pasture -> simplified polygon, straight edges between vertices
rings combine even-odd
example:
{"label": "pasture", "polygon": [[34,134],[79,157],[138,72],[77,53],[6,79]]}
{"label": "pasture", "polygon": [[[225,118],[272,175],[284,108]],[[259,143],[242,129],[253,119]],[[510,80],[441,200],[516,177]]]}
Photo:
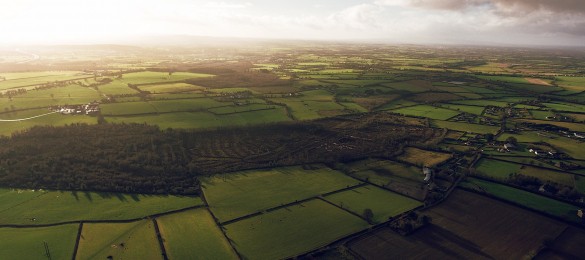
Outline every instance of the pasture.
{"label": "pasture", "polygon": [[202,188],[211,210],[218,219],[223,222],[263,210],[330,192],[359,184],[360,182],[332,169],[322,166],[318,169],[306,170],[299,166],[293,166],[262,170],[254,170],[213,176],[202,180]]}
{"label": "pasture", "polygon": [[273,211],[257,216],[232,223],[224,226],[229,238],[233,240],[238,251],[247,259],[278,259],[290,257],[315,249],[351,233],[357,232],[368,227],[367,222],[319,199],[315,199],[298,205],[291,206]]}
{"label": "pasture", "polygon": [[[72,259],[77,234],[79,226],[78,224],[70,224],[51,227],[27,228],[0,228],[0,259]],[[47,258],[44,243],[45,241],[48,246],[51,258]]]}
{"label": "pasture", "polygon": [[149,220],[143,220],[129,223],[114,223],[84,224],[82,230],[79,246],[76,259],[106,259],[109,255],[116,259],[162,259],[162,253],[156,236],[153,222]]}
{"label": "pasture", "polygon": [[484,125],[476,124],[472,124],[459,122],[455,122],[438,120],[433,120],[432,125],[439,128],[446,128],[452,130],[467,132],[471,132],[480,134],[495,133],[498,131],[499,127],[495,126]]}
{"label": "pasture", "polygon": [[412,116],[417,116],[431,118],[431,119],[446,120],[459,114],[460,112],[448,109],[426,105],[419,105],[415,106],[396,109],[391,112]]}
{"label": "pasture", "polygon": [[[8,122],[4,122],[0,121],[0,135],[9,136],[14,132],[23,131],[27,129],[31,128],[35,126],[61,126],[80,123],[89,124],[97,124],[97,119],[94,117],[82,115],[62,115],[58,113],[51,114],[24,121]],[[51,111],[46,110],[42,111],[40,110],[36,110],[43,113],[37,115],[42,115]],[[21,118],[21,111],[16,112],[17,119]]]}
{"label": "pasture", "polygon": [[501,180],[507,180],[511,174],[519,173],[522,165],[509,162],[500,161],[496,160],[485,159],[481,159],[478,163],[476,167],[477,171],[482,174],[489,177]]}
{"label": "pasture", "polygon": [[82,220],[123,220],[139,218],[151,215],[194,206],[203,205],[202,200],[198,197],[151,195],[144,195],[113,193],[55,191],[0,189],[0,224],[38,225]]}
{"label": "pasture", "polygon": [[577,207],[573,205],[535,194],[530,192],[499,184],[471,178],[469,178],[461,184],[465,187],[491,194],[502,199],[516,203],[524,206],[530,208],[560,217],[572,221],[577,221],[576,213],[577,211]]}
{"label": "pasture", "polygon": [[398,156],[397,159],[411,163],[417,165],[432,167],[442,163],[451,158],[451,154],[432,151],[424,150],[417,148],[411,147],[407,147],[404,149],[404,153]]}
{"label": "pasture", "polygon": [[292,120],[287,117],[286,113],[283,108],[281,109],[263,110],[222,115],[218,115],[208,112],[182,112],[134,116],[110,116],[106,117],[106,121],[113,123],[132,123],[157,125],[162,129],[174,128],[179,129],[210,129],[222,127],[255,125],[286,121]]}
{"label": "pasture", "polygon": [[325,199],[345,209],[360,215],[362,215],[365,209],[371,209],[373,213],[372,221],[378,223],[386,221],[390,218],[405,212],[417,208],[423,204],[416,200],[370,185],[360,187],[326,196]]}
{"label": "pasture", "polygon": [[203,87],[185,83],[173,83],[169,84],[163,84],[147,85],[143,85],[138,88],[143,91],[147,91],[153,94],[158,93],[175,93],[195,91],[201,91],[206,89]]}
{"label": "pasture", "polygon": [[167,215],[157,218],[158,225],[163,239],[168,258],[170,259],[237,259],[237,256],[210,214],[205,207],[173,214]]}

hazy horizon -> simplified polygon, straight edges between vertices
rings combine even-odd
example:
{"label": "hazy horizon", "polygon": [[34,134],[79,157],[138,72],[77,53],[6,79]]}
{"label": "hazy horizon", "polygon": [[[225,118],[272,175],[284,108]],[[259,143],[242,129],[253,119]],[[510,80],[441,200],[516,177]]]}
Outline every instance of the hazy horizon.
{"label": "hazy horizon", "polygon": [[93,44],[124,44],[138,42],[142,39],[161,37],[179,37],[192,36],[268,40],[303,40],[408,44],[422,44],[530,46],[585,46],[585,5],[577,0],[562,0],[553,2],[542,0],[375,0],[307,1],[281,2],[262,0],[230,1],[212,1],[162,0],[138,1],[88,0],[84,1],[60,0],[39,2],[31,0],[15,1],[0,0],[4,7],[0,11],[0,28],[3,32],[0,45]]}

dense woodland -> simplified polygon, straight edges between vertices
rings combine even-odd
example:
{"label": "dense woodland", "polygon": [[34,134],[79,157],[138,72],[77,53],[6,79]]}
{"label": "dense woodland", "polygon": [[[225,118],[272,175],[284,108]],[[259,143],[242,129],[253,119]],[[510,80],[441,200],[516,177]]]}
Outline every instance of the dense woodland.
{"label": "dense woodland", "polygon": [[373,156],[391,157],[398,153],[404,144],[418,144],[430,141],[441,134],[438,130],[426,127],[423,120],[405,118],[385,113],[373,113],[338,117],[299,123],[287,123],[239,128],[230,128],[204,131],[170,130],[161,131],[158,127],[136,124],[105,124],[93,125],[77,124],[64,127],[37,127],[0,139],[0,182],[12,187],[149,193],[166,194],[196,194],[200,190],[197,176],[248,169],[312,163],[329,163]]}

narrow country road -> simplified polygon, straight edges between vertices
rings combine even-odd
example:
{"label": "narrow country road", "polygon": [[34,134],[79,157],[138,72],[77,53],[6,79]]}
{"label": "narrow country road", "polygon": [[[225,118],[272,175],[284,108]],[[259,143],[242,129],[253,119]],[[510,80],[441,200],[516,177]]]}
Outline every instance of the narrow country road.
{"label": "narrow country road", "polygon": [[0,119],[0,122],[16,122],[29,120],[37,118],[48,115],[56,113],[59,113],[57,112],[52,112],[48,113],[31,117],[18,119],[9,119],[11,120],[4,119]]}

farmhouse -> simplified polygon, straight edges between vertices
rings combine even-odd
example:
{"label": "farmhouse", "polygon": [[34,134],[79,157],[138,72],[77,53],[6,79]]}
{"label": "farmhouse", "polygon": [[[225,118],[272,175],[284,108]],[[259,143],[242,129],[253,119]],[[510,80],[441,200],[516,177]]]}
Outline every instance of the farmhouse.
{"label": "farmhouse", "polygon": [[423,174],[425,175],[424,182],[428,183],[430,180],[432,176],[432,171],[431,169],[427,167],[423,167]]}

